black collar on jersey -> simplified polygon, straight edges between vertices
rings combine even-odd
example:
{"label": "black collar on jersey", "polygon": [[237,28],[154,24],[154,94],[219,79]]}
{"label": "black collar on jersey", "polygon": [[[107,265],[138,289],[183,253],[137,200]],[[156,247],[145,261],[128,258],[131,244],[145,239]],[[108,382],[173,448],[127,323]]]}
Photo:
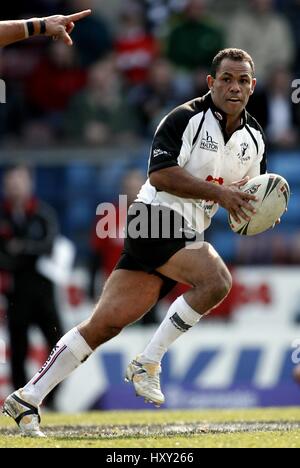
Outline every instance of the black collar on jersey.
{"label": "black collar on jersey", "polygon": [[[219,123],[221,127],[225,142],[226,144],[228,140],[229,140],[231,135],[229,137],[226,131],[227,119],[227,114],[216,106],[213,101],[210,90],[204,97],[204,100],[208,102],[208,106],[211,110],[214,116]],[[244,108],[241,114],[241,122],[240,126],[234,131],[237,131],[241,129],[246,125],[247,121],[247,114],[245,109]]]}

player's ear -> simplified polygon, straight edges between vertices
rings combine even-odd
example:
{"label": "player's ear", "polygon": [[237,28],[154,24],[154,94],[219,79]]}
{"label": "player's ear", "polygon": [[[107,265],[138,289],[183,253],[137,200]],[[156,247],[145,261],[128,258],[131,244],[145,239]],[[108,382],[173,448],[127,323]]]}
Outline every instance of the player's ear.
{"label": "player's ear", "polygon": [[214,82],[215,79],[210,75],[208,75],[207,78],[207,84],[209,89],[212,90]]}
{"label": "player's ear", "polygon": [[252,80],[250,95],[252,95],[254,92],[256,85],[257,81],[254,77]]}

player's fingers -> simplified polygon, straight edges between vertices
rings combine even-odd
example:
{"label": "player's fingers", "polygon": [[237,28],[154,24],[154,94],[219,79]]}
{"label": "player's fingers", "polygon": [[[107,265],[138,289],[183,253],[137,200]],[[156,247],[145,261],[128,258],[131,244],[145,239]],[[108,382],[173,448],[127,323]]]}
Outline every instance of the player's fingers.
{"label": "player's fingers", "polygon": [[239,188],[243,186],[249,181],[249,177],[248,176],[238,181],[233,182],[232,185],[237,187]]}
{"label": "player's fingers", "polygon": [[245,220],[246,221],[250,221],[251,218],[250,217],[242,208],[243,207],[239,207],[237,211],[236,212],[239,218],[241,218]]}
{"label": "player's fingers", "polygon": [[73,30],[75,26],[74,22],[71,22],[67,24],[66,27],[66,31],[68,34],[72,34],[71,33]]}
{"label": "player's fingers", "polygon": [[241,221],[237,215],[236,216],[235,212],[230,212],[231,215],[235,222],[240,223]]}
{"label": "player's fingers", "polygon": [[237,186],[240,187],[244,186],[249,180],[249,177],[248,176],[246,177],[241,180],[237,182],[236,183]]}
{"label": "player's fingers", "polygon": [[258,201],[258,198],[254,195],[249,194],[244,192],[242,192],[242,198],[247,201]]}
{"label": "player's fingers", "polygon": [[256,213],[256,209],[252,204],[247,201],[243,200],[240,204],[240,206],[244,208],[248,211],[249,211],[254,214]]}
{"label": "player's fingers", "polygon": [[73,14],[65,16],[68,21],[69,22],[73,21],[74,22],[78,21],[90,15],[91,14],[91,10],[89,9]]}
{"label": "player's fingers", "polygon": [[65,29],[60,35],[60,37],[66,45],[71,46],[73,45],[73,41],[72,40],[68,33],[67,33]]}
{"label": "player's fingers", "polygon": [[234,220],[235,222],[240,223],[241,221],[238,215],[237,210],[238,209],[233,209],[233,208],[229,210],[228,210],[231,216]]}
{"label": "player's fingers", "polygon": [[71,38],[68,34],[66,34],[63,39],[64,43],[69,46],[72,46],[73,44],[73,42]]}
{"label": "player's fingers", "polygon": [[53,37],[53,40],[61,40],[67,45],[71,46],[73,43],[73,42],[66,30],[66,27],[62,25],[60,25],[56,28],[55,32],[52,37]]}

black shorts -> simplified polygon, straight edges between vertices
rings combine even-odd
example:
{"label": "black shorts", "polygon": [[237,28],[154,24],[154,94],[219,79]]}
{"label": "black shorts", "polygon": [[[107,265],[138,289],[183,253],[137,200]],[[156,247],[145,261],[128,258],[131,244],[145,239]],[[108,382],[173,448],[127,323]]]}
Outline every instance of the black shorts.
{"label": "black shorts", "polygon": [[[187,224],[186,220],[176,212],[166,207],[149,205],[139,202],[135,202],[130,207],[128,211],[127,222],[127,228],[125,234],[124,249],[115,269],[124,269],[136,271],[143,271],[154,274],[160,277],[165,281],[161,293],[161,297],[169,292],[177,283],[169,278],[167,278],[155,270],[164,264],[178,251],[186,247],[187,243],[196,241],[196,235]],[[141,236],[133,235],[129,225],[133,221],[134,226],[138,226]],[[162,219],[168,220],[167,233],[164,228]],[[141,210],[147,215],[140,216]]]}

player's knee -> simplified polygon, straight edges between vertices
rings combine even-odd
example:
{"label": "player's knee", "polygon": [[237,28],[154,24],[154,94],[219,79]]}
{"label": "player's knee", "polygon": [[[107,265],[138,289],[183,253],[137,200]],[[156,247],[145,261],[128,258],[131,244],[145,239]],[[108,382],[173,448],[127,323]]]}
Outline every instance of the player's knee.
{"label": "player's knee", "polygon": [[232,276],[229,270],[228,270],[226,266],[222,271],[223,284],[224,290],[224,298],[228,295],[232,287]]}
{"label": "player's knee", "polygon": [[118,319],[118,315],[116,314],[115,316],[113,313],[111,317],[103,317],[98,320],[96,320],[95,327],[95,334],[99,333],[100,337],[105,335],[106,340],[110,340],[116,336],[121,332],[125,325],[122,321]]}
{"label": "player's knee", "polygon": [[229,293],[231,289],[232,285],[232,277],[229,271],[225,265],[219,268],[210,285],[211,289],[211,293],[213,301],[216,305],[222,301]]}
{"label": "player's knee", "polygon": [[80,328],[80,332],[83,336],[91,348],[94,349],[118,335],[122,330],[123,326],[104,319],[100,320],[94,317],[92,317],[82,324]]}

